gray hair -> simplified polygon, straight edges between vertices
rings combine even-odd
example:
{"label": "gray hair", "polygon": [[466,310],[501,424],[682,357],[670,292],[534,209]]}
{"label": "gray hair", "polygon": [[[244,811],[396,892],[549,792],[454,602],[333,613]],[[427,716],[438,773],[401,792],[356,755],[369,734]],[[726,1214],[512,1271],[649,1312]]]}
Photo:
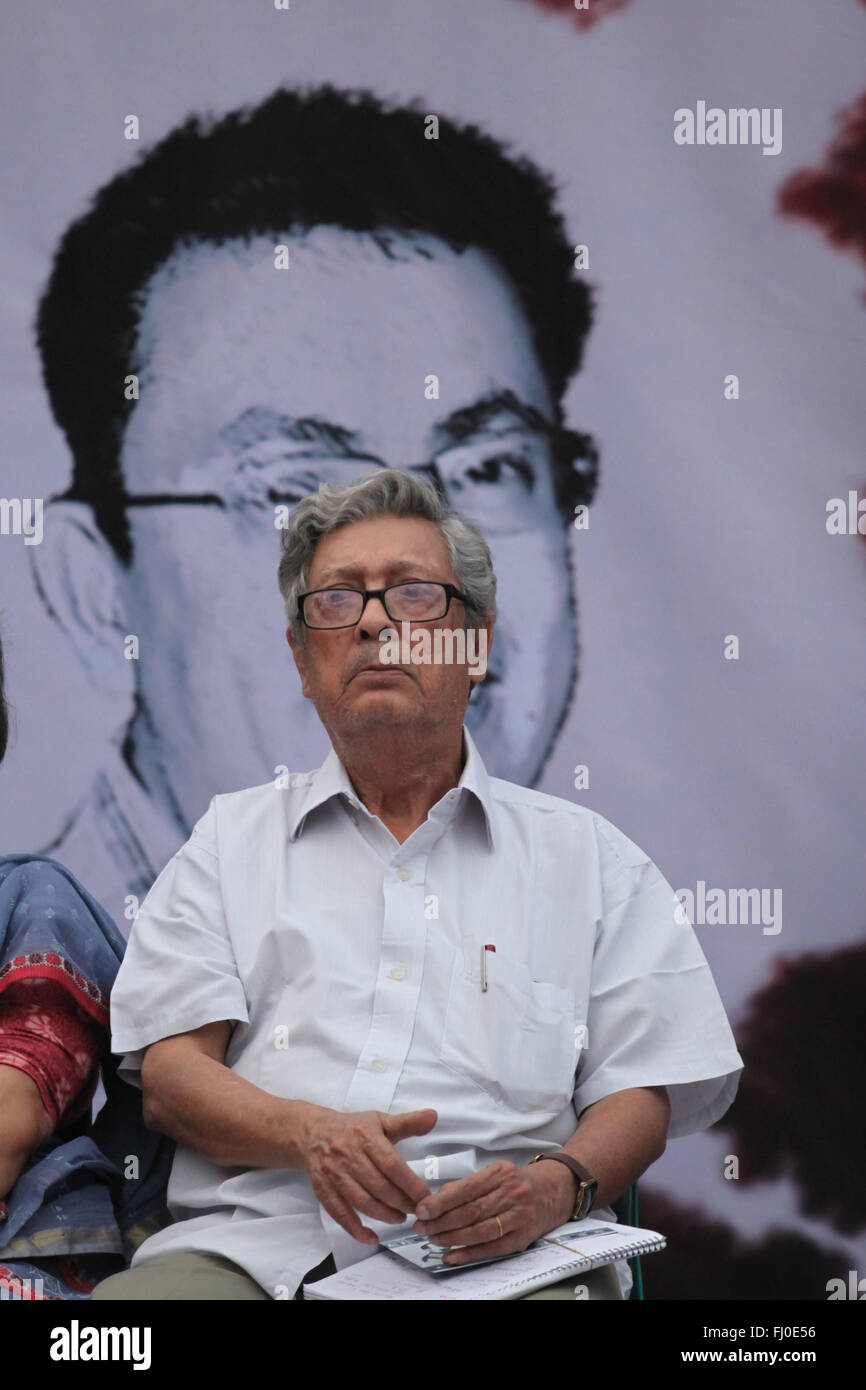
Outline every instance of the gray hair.
{"label": "gray hair", "polygon": [[305,644],[305,629],[298,615],[298,596],[306,590],[309,569],[319,538],[353,522],[385,516],[421,517],[436,524],[446,543],[458,587],[466,596],[466,628],[482,626],[488,618],[496,619],[496,580],[487,543],[477,527],[451,507],[433,483],[425,477],[394,468],[375,467],[343,487],[324,481],[315,492],[303,498],[290,514],[281,536],[281,557],[278,569],[278,582],[288,620],[301,646]]}

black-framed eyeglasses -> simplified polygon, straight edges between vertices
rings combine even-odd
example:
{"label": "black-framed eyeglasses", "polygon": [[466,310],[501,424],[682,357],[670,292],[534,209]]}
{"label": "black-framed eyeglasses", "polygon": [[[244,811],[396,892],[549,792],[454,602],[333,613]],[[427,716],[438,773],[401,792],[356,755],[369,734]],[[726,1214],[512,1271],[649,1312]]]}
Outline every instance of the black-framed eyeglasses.
{"label": "black-framed eyeglasses", "polygon": [[452,584],[436,581],[411,581],[390,585],[383,589],[369,590],[347,587],[324,588],[306,592],[298,596],[298,616],[307,627],[318,630],[354,627],[360,620],[370,598],[379,598],[391,621],[428,622],[446,616],[453,598],[467,603],[467,597]]}
{"label": "black-framed eyeglasses", "polygon": [[[533,503],[544,493],[538,486],[540,473],[553,466],[555,498],[564,517],[570,516],[576,503],[590,503],[595,493],[598,476],[598,453],[592,436],[548,422],[533,412],[534,430],[516,427],[499,438],[485,438],[448,447],[432,460],[404,466],[406,472],[426,474],[447,500],[493,533],[518,521],[521,527],[531,523]],[[254,456],[223,481],[222,491],[130,493],[120,488],[113,499],[121,509],[171,506],[214,507],[226,513],[282,505],[290,508],[325,481],[341,486],[352,482],[367,468],[385,465],[379,457],[356,452],[334,457],[318,452],[307,454],[291,451],[259,465]],[[94,501],[73,485],[54,500]]]}

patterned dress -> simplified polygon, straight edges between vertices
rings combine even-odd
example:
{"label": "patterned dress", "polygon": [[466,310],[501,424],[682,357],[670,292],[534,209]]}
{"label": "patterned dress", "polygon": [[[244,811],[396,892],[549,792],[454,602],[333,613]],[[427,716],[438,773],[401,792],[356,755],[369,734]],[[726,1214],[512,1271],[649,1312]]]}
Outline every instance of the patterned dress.
{"label": "patterned dress", "polygon": [[[86,1299],[99,1280],[127,1267],[137,1245],[171,1219],[166,1206],[166,1188],[174,1150],[173,1141],[144,1128],[140,1092],[119,1079],[109,1045],[109,995],[126,943],[107,913],[60,863],[39,855],[0,856],[0,1064],[16,1067],[33,1078],[54,1130],[33,1154],[0,1205],[0,1298],[45,1299]],[[91,1121],[91,1104],[101,1072],[107,1100],[95,1121]]]}

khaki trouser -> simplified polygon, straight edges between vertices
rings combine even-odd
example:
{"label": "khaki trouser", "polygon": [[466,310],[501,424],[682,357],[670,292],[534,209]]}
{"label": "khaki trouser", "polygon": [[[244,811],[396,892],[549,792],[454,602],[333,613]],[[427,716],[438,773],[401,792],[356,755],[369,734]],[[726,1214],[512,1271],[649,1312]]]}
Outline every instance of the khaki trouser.
{"label": "khaki trouser", "polygon": [[[90,1298],[99,1300],[227,1300],[269,1300],[270,1296],[252,1277],[232,1262],[211,1253],[189,1251],[156,1256],[131,1269],[111,1276],[96,1286]],[[617,1276],[613,1264],[588,1273],[571,1277],[523,1296],[521,1300],[560,1299],[575,1301],[577,1296],[591,1299],[622,1299]],[[306,1275],[304,1282],[310,1283],[336,1271],[331,1255]],[[295,1295],[296,1300],[302,1296],[300,1288]],[[580,1294],[581,1286],[587,1290],[585,1295]]]}

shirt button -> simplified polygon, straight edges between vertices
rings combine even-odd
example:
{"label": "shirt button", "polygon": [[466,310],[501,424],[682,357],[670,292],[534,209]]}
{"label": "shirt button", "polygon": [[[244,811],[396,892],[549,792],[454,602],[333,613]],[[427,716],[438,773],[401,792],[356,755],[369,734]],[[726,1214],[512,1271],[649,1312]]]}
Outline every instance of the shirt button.
{"label": "shirt button", "polygon": [[406,975],[406,971],[404,967],[400,966],[396,966],[391,969],[390,974],[391,978],[398,980],[403,980]]}
{"label": "shirt button", "polygon": [[409,880],[411,877],[411,871],[403,866],[397,867],[397,875],[400,880],[404,882]]}
{"label": "shirt button", "polygon": [[372,1070],[378,1073],[386,1072],[387,1068],[387,1064],[381,1059],[375,1059],[372,1064]]}

